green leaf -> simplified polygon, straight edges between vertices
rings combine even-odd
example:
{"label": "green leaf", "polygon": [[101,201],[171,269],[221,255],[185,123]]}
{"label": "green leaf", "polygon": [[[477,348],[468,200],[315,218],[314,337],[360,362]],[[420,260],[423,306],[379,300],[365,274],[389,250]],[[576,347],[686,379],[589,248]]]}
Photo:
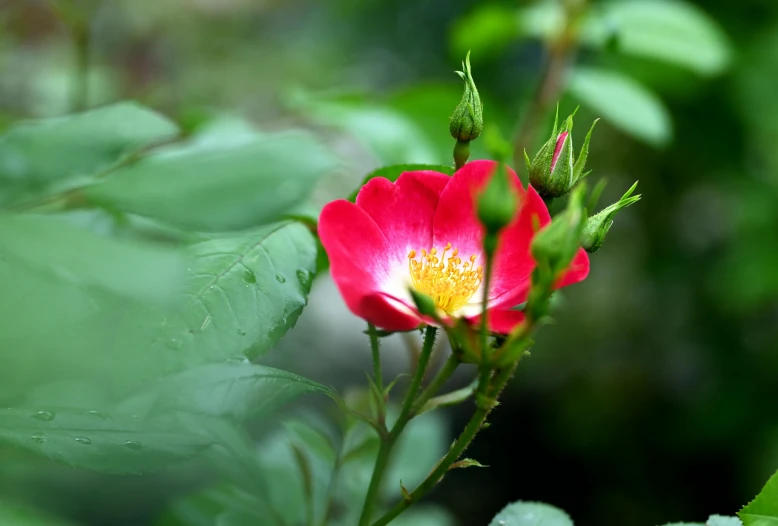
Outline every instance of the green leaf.
{"label": "green leaf", "polygon": [[94,411],[84,412],[69,410],[30,410],[9,408],[0,410],[0,441],[21,447],[73,466],[108,473],[130,474],[148,472],[193,457],[209,446],[210,442],[189,433],[182,433],[178,422],[172,418],[145,420],[128,415],[99,413]]}
{"label": "green leaf", "polygon": [[293,206],[307,198],[318,179],[335,167],[334,157],[310,134],[299,132],[287,132],[233,141],[189,145],[152,156],[117,170],[108,178],[83,190],[84,197],[92,203],[165,221],[184,228],[205,231],[219,231],[247,228],[276,220]]}
{"label": "green leaf", "polygon": [[469,458],[465,458],[454,463],[449,467],[449,470],[456,469],[460,469],[464,468],[473,467],[487,468],[488,466],[482,464],[478,461],[474,459]]}
{"label": "green leaf", "polygon": [[398,165],[392,165],[383,167],[372,172],[366,176],[358,188],[349,196],[348,200],[354,203],[360,189],[370,180],[377,177],[382,177],[394,182],[403,172],[412,171],[433,171],[443,173],[447,175],[453,175],[454,170],[451,166],[422,164],[400,164]]}
{"label": "green leaf", "polygon": [[5,203],[46,190],[52,183],[74,178],[88,176],[107,169],[123,156],[130,154],[150,145],[175,137],[178,133],[177,125],[164,117],[133,102],[123,102],[83,113],[45,120],[24,122],[14,125],[0,140],[0,203]]}
{"label": "green leaf", "polygon": [[517,10],[501,5],[487,4],[478,7],[472,12],[461,18],[455,23],[451,36],[451,43],[452,51],[455,56],[462,56],[472,51],[474,57],[480,60],[500,53],[519,36],[519,18]]}
{"label": "green leaf", "polygon": [[283,222],[231,235],[210,235],[189,247],[191,258],[185,285],[185,302],[173,310],[148,309],[132,313],[124,321],[118,342],[124,352],[144,355],[149,364],[171,373],[196,364],[222,361],[244,355],[253,358],[266,352],[293,326],[306,303],[316,263],[316,241],[307,228],[296,222]]}
{"label": "green leaf", "polygon": [[743,522],[743,526],[774,526],[778,525],[778,472],[776,472],[768,481],[759,494],[747,505],[737,514]]}
{"label": "green leaf", "polygon": [[[743,526],[743,523],[736,517],[725,516],[717,515],[713,515],[708,518],[708,520],[704,526]],[[778,522],[775,523],[778,524]]]}
{"label": "green leaf", "polygon": [[676,0],[636,0],[628,2],[615,2],[606,4],[600,9],[594,9],[582,28],[582,39],[588,43],[603,46],[612,38],[616,38],[616,49],[622,53],[654,59],[680,66],[702,75],[714,75],[725,70],[731,59],[731,43],[717,22],[702,9],[690,3]]}
{"label": "green leaf", "polygon": [[295,439],[309,451],[328,463],[334,464],[336,457],[335,446],[331,438],[324,431],[304,422],[296,420],[293,420],[284,422],[284,426]]}
{"label": "green leaf", "polygon": [[[80,286],[92,287],[124,297],[139,300],[153,301],[168,300],[180,287],[183,275],[184,261],[179,252],[136,242],[111,240],[67,225],[53,217],[43,216],[7,215],[0,217],[0,244],[3,248],[3,254],[9,261],[47,277]],[[5,290],[16,290],[13,281],[5,284]]]}
{"label": "green leaf", "polygon": [[142,414],[156,414],[179,411],[210,416],[224,416],[239,420],[245,420],[270,413],[304,393],[322,392],[328,395],[332,392],[329,388],[287,371],[250,363],[227,362],[200,365],[155,381],[150,385],[143,386],[138,395],[127,400],[122,406],[123,411]]}
{"label": "green leaf", "polygon": [[326,98],[295,89],[289,96],[289,103],[300,112],[320,125],[332,127],[343,131],[350,135],[376,157],[380,165],[399,163],[416,163],[433,162],[436,158],[430,138],[424,132],[409,116],[385,104],[344,97]]}
{"label": "green leaf", "polygon": [[573,522],[567,514],[558,508],[542,503],[517,501],[507,506],[494,517],[489,526],[573,526]]}
{"label": "green leaf", "polygon": [[0,501],[0,524],[18,526],[67,526],[71,524],[63,520],[49,516],[36,510],[29,509],[15,503]]}
{"label": "green leaf", "polygon": [[631,136],[654,146],[666,145],[672,137],[672,126],[669,112],[660,99],[652,92],[631,78],[617,72],[591,68],[577,68],[570,79],[569,92],[593,111],[600,114],[605,121]]}
{"label": "green leaf", "polygon": [[458,404],[468,399],[474,392],[477,385],[477,380],[465,387],[446,394],[431,398],[422,406],[418,413],[419,415],[438,408]]}

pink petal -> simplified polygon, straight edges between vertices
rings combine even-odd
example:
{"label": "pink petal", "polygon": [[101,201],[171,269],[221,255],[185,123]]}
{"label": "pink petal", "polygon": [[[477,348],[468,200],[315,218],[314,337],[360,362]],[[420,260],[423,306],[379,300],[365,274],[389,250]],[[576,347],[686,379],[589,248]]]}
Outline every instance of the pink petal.
{"label": "pink petal", "polygon": [[[465,261],[472,253],[478,256],[477,264],[483,264],[482,251],[482,243],[484,231],[476,216],[475,201],[478,194],[488,181],[498,164],[494,161],[474,161],[466,164],[452,176],[451,180],[441,193],[433,221],[433,245],[439,249],[445,247],[447,243],[458,249],[460,257]],[[520,195],[524,194],[523,187],[513,171],[509,169],[516,192]]]}
{"label": "pink petal", "polygon": [[590,264],[588,255],[584,249],[579,249],[566,273],[556,285],[555,288],[561,288],[584,280],[588,275],[590,267]]}
{"label": "pink petal", "polygon": [[366,212],[346,200],[339,200],[327,204],[321,212],[318,227],[318,233],[330,260],[330,272],[338,288],[351,311],[361,316],[360,305],[363,298],[380,290],[380,283],[388,276],[390,268],[385,256],[388,244],[382,232]]}
{"label": "pink petal", "polygon": [[[522,311],[503,309],[489,309],[487,312],[487,325],[489,330],[494,333],[505,335],[510,333],[515,327],[524,322],[525,316]],[[480,326],[480,315],[468,321],[476,327]]]}
{"label": "pink petal", "polygon": [[383,293],[375,293],[362,298],[360,302],[358,315],[373,324],[382,329],[390,331],[408,331],[414,329],[420,325],[423,321],[416,311],[396,299]]}
{"label": "pink petal", "polygon": [[432,237],[432,220],[441,192],[452,179],[444,174],[432,171],[418,171],[402,173],[394,184],[385,178],[372,178],[360,191],[356,200],[356,205],[365,211],[379,227],[385,236],[391,251],[387,256],[397,259],[406,259],[409,250],[431,249]]}
{"label": "pink petal", "polygon": [[524,302],[530,285],[530,275],[535,266],[535,262],[530,253],[531,242],[536,232],[551,221],[550,215],[545,204],[533,187],[529,186],[520,204],[520,209],[517,220],[501,232],[495,257],[494,269],[490,287],[490,295],[492,306],[509,308]]}
{"label": "pink petal", "polygon": [[566,139],[567,139],[569,132],[564,132],[559,134],[557,140],[550,167],[550,172],[553,172]]}

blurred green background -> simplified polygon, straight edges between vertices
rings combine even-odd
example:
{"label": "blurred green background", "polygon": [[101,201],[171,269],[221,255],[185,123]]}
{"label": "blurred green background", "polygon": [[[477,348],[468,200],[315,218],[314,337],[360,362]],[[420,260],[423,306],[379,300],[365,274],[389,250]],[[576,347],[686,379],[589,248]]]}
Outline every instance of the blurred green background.
{"label": "blurred green background", "polygon": [[[592,273],[584,283],[563,292],[554,325],[545,328],[491,423],[468,453],[490,468],[453,473],[431,497],[446,507],[460,526],[485,524],[509,500],[538,500],[560,506],[582,526],[652,525],[679,520],[702,520],[711,513],[734,514],[778,467],[778,128],[778,4],[773,0],[624,1],[593,2],[582,24],[580,43],[566,74],[562,111],[578,106],[576,145],[592,118],[601,117],[590,150],[591,177],[609,180],[602,203],[612,202],[637,179],[644,200],[619,215],[603,249],[592,257]],[[263,131],[300,126],[314,130],[345,162],[315,189],[313,208],[350,193],[366,173],[384,164],[410,162],[447,164],[453,144],[446,120],[461,96],[461,83],[454,73],[468,49],[492,134],[513,135],[544,67],[544,41],[554,38],[560,8],[555,2],[436,0],[77,0],[75,14],[59,12],[44,0],[4,0],[0,5],[0,127],[22,118],[47,117],[130,98],[170,116],[189,132],[215,120],[229,127],[246,120]],[[45,460],[9,464],[0,457],[0,494],[45,506],[84,524],[149,524],[175,496],[198,486],[195,472],[174,477],[109,477],[51,467]],[[361,322],[348,314],[327,275],[319,277],[298,327],[263,361],[341,388],[362,383],[370,358]],[[446,432],[452,437],[469,418],[469,404],[447,412]],[[405,368],[404,341],[387,342],[390,372]],[[79,27],[78,16],[90,18],[85,32],[71,31],[63,19]],[[486,138],[474,143],[474,157],[487,157]],[[546,125],[535,136],[536,145],[546,138]]]}

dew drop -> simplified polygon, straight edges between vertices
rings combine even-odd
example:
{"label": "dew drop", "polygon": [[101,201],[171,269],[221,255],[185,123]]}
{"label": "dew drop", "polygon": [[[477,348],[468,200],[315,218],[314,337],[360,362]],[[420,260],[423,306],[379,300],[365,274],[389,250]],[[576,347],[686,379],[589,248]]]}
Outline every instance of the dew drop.
{"label": "dew drop", "polygon": [[39,411],[37,412],[32,414],[31,417],[42,421],[50,421],[54,419],[56,415],[52,412],[48,411]]}
{"label": "dew drop", "polygon": [[173,350],[177,350],[182,348],[183,344],[181,340],[175,338],[171,338],[173,339],[168,340],[165,344],[166,347]]}
{"label": "dew drop", "polygon": [[109,416],[99,412],[98,411],[90,410],[91,411],[87,411],[87,414],[94,417],[106,420],[109,420],[110,418]]}
{"label": "dew drop", "polygon": [[307,285],[310,281],[310,273],[307,271],[303,269],[299,269],[296,273],[297,277],[301,284]]}
{"label": "dew drop", "polygon": [[143,447],[141,443],[134,441],[132,441],[128,440],[123,443],[123,446],[134,451],[138,451],[143,449]]}
{"label": "dew drop", "polygon": [[38,444],[42,444],[46,442],[46,437],[44,434],[40,433],[36,433],[31,436],[31,440]]}
{"label": "dew drop", "polygon": [[80,444],[85,445],[91,445],[92,441],[88,438],[84,436],[77,436],[73,438],[75,439],[74,440]]}
{"label": "dew drop", "polygon": [[284,283],[286,282],[286,278],[282,275],[281,274],[277,274],[275,277],[276,281],[283,284]]}
{"label": "dew drop", "polygon": [[245,330],[241,329],[238,329],[237,332],[237,334],[241,336],[245,336],[247,334]]}
{"label": "dew drop", "polygon": [[243,275],[243,276],[244,281],[251,284],[256,283],[256,277],[253,271],[249,270],[246,270]]}

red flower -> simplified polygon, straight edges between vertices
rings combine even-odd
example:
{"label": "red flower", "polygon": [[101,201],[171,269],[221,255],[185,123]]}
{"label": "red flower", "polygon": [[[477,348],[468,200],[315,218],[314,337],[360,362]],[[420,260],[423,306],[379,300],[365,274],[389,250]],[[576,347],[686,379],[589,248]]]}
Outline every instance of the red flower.
{"label": "red flower", "polygon": [[[383,329],[399,331],[410,330],[428,321],[419,314],[408,291],[411,287],[432,297],[444,319],[463,318],[475,321],[480,315],[483,297],[482,287],[484,258],[482,248],[484,229],[476,218],[475,197],[497,167],[494,161],[475,161],[467,164],[450,177],[434,171],[405,172],[393,183],[384,178],[372,178],[360,191],[354,204],[345,200],[330,202],[322,211],[319,223],[319,234],[330,259],[332,277],[352,312]],[[500,233],[488,298],[488,324],[493,332],[506,334],[525,319],[523,313],[510,309],[526,300],[532,271],[535,265],[529,249],[537,224],[541,227],[550,222],[550,215],[543,201],[531,186],[525,191],[513,170],[508,170],[520,200],[519,209],[513,222]],[[584,280],[589,270],[589,259],[582,248],[558,287]]]}

